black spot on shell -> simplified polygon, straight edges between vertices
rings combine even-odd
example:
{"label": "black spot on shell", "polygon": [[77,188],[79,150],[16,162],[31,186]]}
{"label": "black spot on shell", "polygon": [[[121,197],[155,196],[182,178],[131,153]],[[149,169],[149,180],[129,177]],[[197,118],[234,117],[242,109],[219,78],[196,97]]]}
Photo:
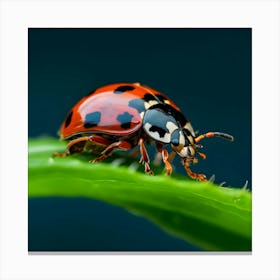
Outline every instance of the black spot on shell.
{"label": "black spot on shell", "polygon": [[67,128],[70,124],[72,119],[73,113],[73,111],[71,111],[68,115],[65,121],[65,128]]}
{"label": "black spot on shell", "polygon": [[150,93],[146,93],[143,98],[146,102],[148,102],[152,100],[157,100],[154,95]]}
{"label": "black spot on shell", "polygon": [[134,99],[129,101],[128,104],[128,106],[134,108],[140,113],[144,111],[145,109],[144,102],[145,101],[139,98],[138,99]]}
{"label": "black spot on shell", "polygon": [[100,121],[101,115],[101,113],[99,112],[92,112],[94,113],[90,113],[86,115],[84,125],[85,128],[90,128],[98,125]]}
{"label": "black spot on shell", "polygon": [[123,93],[127,91],[130,91],[135,89],[135,87],[127,85],[128,86],[121,86],[117,88],[114,90],[114,94],[119,94]]}
{"label": "black spot on shell", "polygon": [[121,123],[121,127],[125,129],[130,128],[131,126],[131,121],[133,117],[133,115],[132,115],[127,112],[124,113],[120,115],[118,115],[117,120]]}

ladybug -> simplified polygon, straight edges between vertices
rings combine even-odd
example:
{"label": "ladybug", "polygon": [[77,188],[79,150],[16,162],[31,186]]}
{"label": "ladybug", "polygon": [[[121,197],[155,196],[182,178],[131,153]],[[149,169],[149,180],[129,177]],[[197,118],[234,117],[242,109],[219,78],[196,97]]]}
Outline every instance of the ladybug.
{"label": "ladybug", "polygon": [[146,173],[153,174],[149,164],[149,156],[145,147],[145,143],[149,144],[155,142],[157,151],[161,154],[162,159],[165,165],[167,175],[172,174],[172,167],[169,160],[170,156],[164,145],[171,144],[172,153],[178,155],[188,175],[193,179],[201,181],[207,181],[206,176],[202,174],[193,173],[190,169],[190,165],[198,161],[196,157],[197,154],[205,160],[206,155],[196,150],[203,147],[199,143],[203,138],[218,137],[233,141],[233,136],[225,133],[217,132],[210,132],[196,136],[192,126],[188,119],[183,115],[180,109],[173,101],[163,94],[147,86],[141,85],[138,83],[117,83],[104,86],[97,89],[81,99],[71,110],[62,124],[59,133],[61,139],[69,142],[64,153],[55,153],[52,155],[63,157],[71,155],[75,153],[80,153],[85,150],[99,154],[98,158],[89,161],[93,163],[101,161],[110,155],[115,149],[128,150],[138,146],[141,155],[140,162],[144,165]]}

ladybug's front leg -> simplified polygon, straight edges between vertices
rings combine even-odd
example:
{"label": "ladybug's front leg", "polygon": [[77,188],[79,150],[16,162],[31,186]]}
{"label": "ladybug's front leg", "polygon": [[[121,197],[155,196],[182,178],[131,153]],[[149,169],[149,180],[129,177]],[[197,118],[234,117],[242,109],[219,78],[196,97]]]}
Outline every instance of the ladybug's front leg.
{"label": "ladybug's front leg", "polygon": [[169,161],[169,156],[168,152],[164,147],[162,144],[158,143],[157,142],[156,147],[157,149],[160,154],[161,154],[163,162],[164,162],[166,170],[166,175],[171,175],[172,171],[172,167]]}
{"label": "ladybug's front leg", "polygon": [[188,160],[184,159],[182,159],[182,163],[185,168],[186,171],[190,178],[200,181],[207,181],[207,179],[205,175],[203,174],[195,173],[191,171],[189,166],[190,164],[190,162]]}
{"label": "ladybug's front leg", "polygon": [[153,171],[150,168],[149,163],[150,161],[149,156],[145,147],[144,143],[144,139],[142,138],[141,137],[139,141],[139,145],[141,156],[141,157],[139,162],[143,164],[144,164],[145,168],[145,173],[150,174],[148,175],[153,175]]}

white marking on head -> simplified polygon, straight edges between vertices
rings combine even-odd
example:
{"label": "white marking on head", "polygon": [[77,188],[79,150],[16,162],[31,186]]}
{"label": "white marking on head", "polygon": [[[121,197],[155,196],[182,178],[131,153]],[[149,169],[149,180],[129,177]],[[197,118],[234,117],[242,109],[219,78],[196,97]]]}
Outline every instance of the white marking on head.
{"label": "white marking on head", "polygon": [[180,134],[179,139],[179,144],[185,146],[185,138],[182,131],[180,129],[179,134]]}
{"label": "white marking on head", "polygon": [[180,157],[184,158],[188,158],[193,157],[195,153],[195,149],[191,146],[184,146],[181,150],[176,147],[173,146],[172,148]]}
{"label": "white marking on head", "polygon": [[187,158],[188,156],[188,147],[184,147],[178,152],[176,153],[178,153],[180,157]]}
{"label": "white marking on head", "polygon": [[187,122],[184,127],[185,129],[189,130],[193,137],[195,137],[195,134],[192,126],[190,122]]}
{"label": "white marking on head", "polygon": [[195,154],[195,150],[192,146],[188,146],[190,153],[191,156],[194,156]]}
{"label": "white marking on head", "polygon": [[186,137],[188,138],[188,139],[191,144],[195,143],[194,142],[194,137],[193,137],[190,135]]}

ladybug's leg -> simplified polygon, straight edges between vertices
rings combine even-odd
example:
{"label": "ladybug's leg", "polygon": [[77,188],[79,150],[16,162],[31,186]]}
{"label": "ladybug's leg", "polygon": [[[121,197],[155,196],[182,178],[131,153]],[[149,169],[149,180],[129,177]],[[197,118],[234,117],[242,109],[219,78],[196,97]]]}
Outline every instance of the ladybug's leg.
{"label": "ladybug's leg", "polygon": [[129,142],[123,141],[119,141],[111,144],[104,150],[102,152],[100,156],[90,161],[90,162],[94,163],[99,162],[103,160],[110,155],[113,151],[113,150],[117,148],[123,150],[127,150],[131,149],[131,144]]}
{"label": "ladybug's leg", "polygon": [[166,171],[166,175],[171,175],[172,171],[172,167],[169,161],[169,156],[168,152],[164,147],[162,144],[158,143],[156,145],[157,150],[161,153],[162,159],[165,165]]}
{"label": "ladybug's leg", "polygon": [[93,143],[94,144],[102,145],[105,146],[109,146],[111,144],[108,140],[101,136],[97,135],[93,135],[89,137],[89,141]]}
{"label": "ladybug's leg", "polygon": [[205,160],[206,159],[206,155],[204,153],[198,152],[197,152],[202,159]]}
{"label": "ladybug's leg", "polygon": [[84,149],[86,143],[89,139],[89,137],[83,137],[75,139],[71,141],[70,141],[66,147],[66,152],[64,153],[57,152],[53,153],[53,156],[58,157],[65,157],[75,153],[81,153]]}
{"label": "ladybug's leg", "polygon": [[173,161],[176,154],[174,151],[171,151],[168,157],[168,161],[171,163]]}
{"label": "ladybug's leg", "polygon": [[56,157],[66,157],[71,154],[67,154],[66,152],[63,153],[59,152],[55,152],[51,154],[53,155],[51,156]]}
{"label": "ladybug's leg", "polygon": [[145,173],[150,174],[148,175],[153,175],[153,172],[150,168],[149,163],[150,161],[149,156],[145,147],[144,143],[144,139],[140,137],[139,144],[140,149],[141,157],[139,162],[143,164],[144,164],[145,168]]}
{"label": "ladybug's leg", "polygon": [[195,173],[191,171],[189,166],[190,162],[188,160],[184,159],[182,159],[182,163],[186,171],[190,178],[200,181],[207,181],[206,176],[203,174]]}
{"label": "ladybug's leg", "polygon": [[[153,164],[156,165],[160,165],[160,164],[162,160],[162,153],[157,151],[157,152],[153,161]],[[171,163],[173,162],[171,161],[173,161],[176,154],[174,151],[171,151],[168,156],[168,162]]]}

